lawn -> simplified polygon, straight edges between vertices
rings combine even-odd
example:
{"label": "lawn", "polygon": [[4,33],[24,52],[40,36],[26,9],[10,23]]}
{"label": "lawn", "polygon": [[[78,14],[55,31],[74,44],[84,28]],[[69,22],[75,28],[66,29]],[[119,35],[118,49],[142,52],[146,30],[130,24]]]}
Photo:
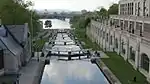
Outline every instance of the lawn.
{"label": "lawn", "polygon": [[83,29],[76,29],[75,32],[76,37],[81,41],[82,41],[86,44],[82,46],[84,47],[83,48],[87,49],[92,48],[92,50],[102,50],[98,44],[94,42],[92,42],[86,35],[84,27]]}
{"label": "lawn", "polygon": [[[114,52],[109,52],[105,53],[111,58],[107,59],[102,59],[102,60],[116,76],[121,82],[122,84],[147,84],[146,82],[146,78],[139,72],[133,69],[133,67],[120,56],[116,55],[118,54]],[[132,81],[134,77],[135,75],[137,78],[137,82],[135,83],[134,82],[130,83],[127,81]]]}

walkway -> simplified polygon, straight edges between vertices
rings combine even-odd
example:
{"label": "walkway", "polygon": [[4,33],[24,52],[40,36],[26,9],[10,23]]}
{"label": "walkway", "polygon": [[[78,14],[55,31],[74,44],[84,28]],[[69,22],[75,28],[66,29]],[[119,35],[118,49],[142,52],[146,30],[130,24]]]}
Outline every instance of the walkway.
{"label": "walkway", "polygon": [[21,74],[21,76],[19,78],[19,84],[38,84],[35,82],[38,82],[40,74],[40,72],[42,68],[43,65],[44,67],[44,62],[42,65],[42,62],[39,62],[35,59],[31,59],[31,61],[25,66],[27,67],[23,67],[20,72]]}

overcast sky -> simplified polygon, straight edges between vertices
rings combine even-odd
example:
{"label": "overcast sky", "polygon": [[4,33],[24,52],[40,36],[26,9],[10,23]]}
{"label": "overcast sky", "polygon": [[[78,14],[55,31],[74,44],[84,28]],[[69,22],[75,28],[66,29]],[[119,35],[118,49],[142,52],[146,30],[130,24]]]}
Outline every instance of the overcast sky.
{"label": "overcast sky", "polygon": [[79,11],[83,9],[90,10],[90,11],[94,10],[98,7],[102,6],[108,9],[109,6],[113,3],[118,3],[119,0],[29,0],[34,2],[34,9],[65,9],[75,11]]}

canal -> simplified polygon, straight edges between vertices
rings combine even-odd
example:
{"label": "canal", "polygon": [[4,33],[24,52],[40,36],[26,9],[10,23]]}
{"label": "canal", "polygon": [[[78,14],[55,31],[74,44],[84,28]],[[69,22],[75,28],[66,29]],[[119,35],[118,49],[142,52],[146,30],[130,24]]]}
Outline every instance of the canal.
{"label": "canal", "polygon": [[[50,58],[50,64],[45,66],[45,67],[41,81],[41,84],[109,84],[109,83],[103,74],[97,66],[96,64],[92,64],[90,60],[83,56],[80,61],[78,58],[79,57],[73,57],[72,60],[68,60],[68,57],[52,56]],[[77,53],[75,54],[79,53],[78,51],[82,51],[82,49],[78,46],[75,43],[67,34],[68,33],[58,33],[55,41],[55,45],[51,48],[52,53],[58,54],[57,50],[61,54],[67,54],[71,51],[73,54]],[[57,29],[66,28],[70,28],[70,24],[68,22],[55,19],[54,19],[50,21],[52,21],[53,28],[59,28]],[[66,42],[66,45],[62,44],[65,42]],[[79,52],[81,53],[83,52]]]}
{"label": "canal", "polygon": [[61,28],[65,29],[63,28],[68,29],[70,29],[69,19],[64,20],[66,21],[55,19],[41,19],[39,20],[43,22],[43,27],[44,29],[48,29],[49,28],[45,28],[44,23],[46,20],[51,20],[52,24],[52,27],[49,29],[63,29]]}

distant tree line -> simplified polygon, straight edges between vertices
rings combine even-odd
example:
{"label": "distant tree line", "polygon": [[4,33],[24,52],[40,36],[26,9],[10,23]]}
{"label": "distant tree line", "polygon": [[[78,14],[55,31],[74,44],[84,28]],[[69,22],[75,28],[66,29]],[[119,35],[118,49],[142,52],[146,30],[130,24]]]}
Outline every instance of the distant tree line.
{"label": "distant tree line", "polygon": [[97,20],[98,18],[100,20],[109,19],[109,15],[117,15],[118,13],[118,4],[114,4],[110,6],[108,10],[103,7],[99,8],[99,11],[89,12],[84,13],[81,15],[74,16],[70,21],[70,23],[71,23],[73,28],[79,29],[82,28],[87,28],[85,27],[89,25],[87,24],[89,24],[91,19]]}
{"label": "distant tree line", "polygon": [[29,10],[28,6],[29,7],[33,5],[34,4],[30,1],[29,1],[25,3],[24,0],[0,0],[0,19],[2,20],[2,24],[13,25],[18,25],[26,23],[30,24],[29,25],[30,30],[31,34],[33,31],[33,35],[36,35],[36,31],[37,33],[40,29],[41,25],[39,21],[39,17],[35,11],[33,10]]}

